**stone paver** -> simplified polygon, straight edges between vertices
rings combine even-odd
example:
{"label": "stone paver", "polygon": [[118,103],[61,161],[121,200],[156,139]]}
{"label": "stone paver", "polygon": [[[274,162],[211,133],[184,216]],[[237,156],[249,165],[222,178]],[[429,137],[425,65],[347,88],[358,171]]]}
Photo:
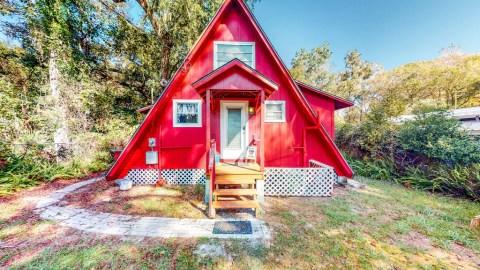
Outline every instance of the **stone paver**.
{"label": "stone paver", "polygon": [[113,235],[155,237],[168,238],[176,237],[183,238],[193,238],[197,237],[220,238],[257,239],[267,240],[271,238],[270,231],[263,220],[251,219],[223,219],[227,221],[249,220],[252,225],[253,234],[244,235],[226,234],[213,234],[214,223],[219,220],[209,219],[186,219],[136,216],[123,215],[93,211],[69,206],[60,206],[54,205],[61,201],[64,196],[84,186],[104,180],[103,176],[74,184],[54,192],[37,203],[36,211],[42,219],[57,221],[60,225],[88,232]]}

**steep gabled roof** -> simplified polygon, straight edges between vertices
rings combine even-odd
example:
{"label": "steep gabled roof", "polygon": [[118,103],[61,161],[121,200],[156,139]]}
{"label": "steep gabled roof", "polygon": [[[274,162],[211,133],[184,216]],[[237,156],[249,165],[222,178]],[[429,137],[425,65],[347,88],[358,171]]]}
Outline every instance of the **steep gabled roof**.
{"label": "steep gabled roof", "polygon": [[321,135],[326,141],[329,148],[332,152],[339,160],[347,177],[353,177],[353,172],[330,137],[322,126],[317,124],[317,116],[312,109],[301,91],[291,76],[288,70],[255,18],[246,5],[243,0],[226,0],[217,12],[208,26],[196,42],[183,63],[179,68],[163,92],[157,100],[147,115],[144,120],[128,143],[124,150],[106,175],[108,179],[114,179],[120,174],[123,167],[128,160],[128,156],[132,154],[134,148],[137,143],[144,135],[148,125],[153,120],[153,116],[166,105],[172,97],[176,88],[182,81],[188,72],[190,63],[195,61],[201,52],[201,48],[209,38],[213,31],[225,14],[228,7],[234,5],[240,9],[246,16],[271,55],[273,60],[277,65],[289,84],[289,88],[293,90],[293,95],[301,105],[300,107],[305,113],[312,125],[316,125]]}
{"label": "steep gabled roof", "polygon": [[337,110],[353,106],[355,104],[347,100],[341,98],[335,95],[331,94],[313,86],[308,85],[299,81],[295,81],[302,91],[306,90],[321,96],[334,100],[335,108],[335,110]]}

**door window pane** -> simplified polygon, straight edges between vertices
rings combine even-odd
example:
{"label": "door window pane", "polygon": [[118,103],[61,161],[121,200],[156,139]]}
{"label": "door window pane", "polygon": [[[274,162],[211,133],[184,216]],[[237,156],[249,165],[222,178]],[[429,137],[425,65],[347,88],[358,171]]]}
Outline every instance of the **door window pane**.
{"label": "door window pane", "polygon": [[228,109],[227,114],[227,145],[226,143],[227,148],[234,149],[240,149],[241,147],[241,128],[242,130],[241,114],[242,110],[240,109]]}

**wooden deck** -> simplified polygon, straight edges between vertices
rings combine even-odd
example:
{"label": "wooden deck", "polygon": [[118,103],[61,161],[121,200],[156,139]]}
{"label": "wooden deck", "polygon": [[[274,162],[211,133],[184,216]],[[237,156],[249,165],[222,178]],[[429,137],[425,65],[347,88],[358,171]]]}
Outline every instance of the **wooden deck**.
{"label": "wooden deck", "polygon": [[[243,178],[248,179],[253,179],[264,180],[264,173],[262,173],[259,164],[255,163],[230,163],[222,162],[217,164],[216,165],[216,174],[217,180],[230,178],[241,179]],[[208,180],[210,178],[209,174],[206,175]]]}

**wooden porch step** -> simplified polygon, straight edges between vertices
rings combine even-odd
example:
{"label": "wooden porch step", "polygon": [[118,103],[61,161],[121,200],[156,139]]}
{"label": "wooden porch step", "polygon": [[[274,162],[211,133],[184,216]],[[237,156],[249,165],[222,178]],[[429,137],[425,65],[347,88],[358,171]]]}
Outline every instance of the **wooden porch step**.
{"label": "wooden porch step", "polygon": [[[216,181],[226,179],[255,179],[262,180],[264,179],[264,175],[263,174],[249,175],[245,175],[227,174],[216,174]],[[207,180],[210,180],[210,174],[207,174],[206,176]]]}
{"label": "wooden porch step", "polygon": [[250,200],[246,201],[214,201],[212,206],[216,209],[237,209],[252,208],[256,208],[254,209],[260,208],[258,201],[254,200]]}
{"label": "wooden porch step", "polygon": [[216,189],[213,194],[215,195],[213,196],[241,196],[256,195],[257,193],[258,192],[254,189]]}
{"label": "wooden porch step", "polygon": [[215,184],[218,185],[237,185],[250,184],[254,184],[256,183],[255,179],[228,179],[230,178],[225,179],[221,178],[217,178],[215,181]]}

